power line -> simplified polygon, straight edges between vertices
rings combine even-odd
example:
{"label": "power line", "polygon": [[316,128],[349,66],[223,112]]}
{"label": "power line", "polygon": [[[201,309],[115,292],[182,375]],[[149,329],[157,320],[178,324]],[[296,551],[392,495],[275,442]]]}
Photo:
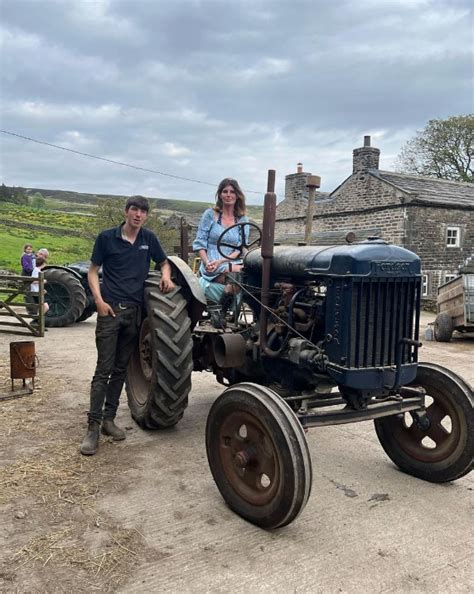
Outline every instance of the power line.
{"label": "power line", "polygon": [[[218,184],[175,175],[126,163],[83,152],[43,141],[5,130],[0,129],[0,132],[12,136],[32,142],[87,157],[125,167],[141,171],[153,173],[172,178],[214,187],[218,187]],[[251,190],[245,190],[246,193],[252,193],[261,195],[264,193]]]}

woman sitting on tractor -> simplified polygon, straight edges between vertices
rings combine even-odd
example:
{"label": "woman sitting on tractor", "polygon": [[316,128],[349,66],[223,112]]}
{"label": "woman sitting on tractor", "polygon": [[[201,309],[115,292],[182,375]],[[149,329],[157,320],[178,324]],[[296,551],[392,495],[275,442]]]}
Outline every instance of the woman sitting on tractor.
{"label": "woman sitting on tractor", "polygon": [[[193,250],[198,252],[201,262],[199,270],[200,277],[199,281],[205,293],[207,300],[212,303],[219,303],[221,307],[221,318],[222,325],[226,313],[233,301],[234,294],[238,293],[238,287],[226,281],[226,273],[230,271],[239,271],[242,266],[242,259],[235,259],[241,254],[227,245],[220,248],[225,257],[221,255],[217,249],[217,241],[221,234],[228,228],[238,223],[249,222],[246,213],[245,197],[237,181],[233,179],[226,178],[220,182],[216,195],[216,207],[204,210],[193,246]],[[238,245],[243,243],[241,235],[244,227],[235,227],[226,234],[225,243]],[[247,241],[248,230],[246,230],[244,239]]]}

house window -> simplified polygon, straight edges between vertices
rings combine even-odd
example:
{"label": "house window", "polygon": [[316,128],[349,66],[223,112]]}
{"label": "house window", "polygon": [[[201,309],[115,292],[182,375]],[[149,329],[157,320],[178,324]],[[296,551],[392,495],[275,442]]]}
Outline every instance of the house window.
{"label": "house window", "polygon": [[459,247],[460,245],[460,228],[456,226],[449,226],[447,227],[446,236],[446,243],[447,247]]}
{"label": "house window", "polygon": [[444,282],[446,283],[458,277],[457,276],[456,274],[446,274],[444,278]]}
{"label": "house window", "polygon": [[422,277],[422,291],[421,293],[423,297],[424,297],[428,296],[429,286],[429,279],[428,274],[423,274]]}

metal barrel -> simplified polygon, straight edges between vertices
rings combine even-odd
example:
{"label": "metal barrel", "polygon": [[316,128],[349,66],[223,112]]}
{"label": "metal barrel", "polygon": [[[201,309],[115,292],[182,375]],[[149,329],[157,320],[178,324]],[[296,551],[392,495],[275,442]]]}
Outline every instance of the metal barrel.
{"label": "metal barrel", "polygon": [[11,380],[18,379],[34,378],[36,373],[36,366],[35,341],[23,341],[19,342],[10,342]]}

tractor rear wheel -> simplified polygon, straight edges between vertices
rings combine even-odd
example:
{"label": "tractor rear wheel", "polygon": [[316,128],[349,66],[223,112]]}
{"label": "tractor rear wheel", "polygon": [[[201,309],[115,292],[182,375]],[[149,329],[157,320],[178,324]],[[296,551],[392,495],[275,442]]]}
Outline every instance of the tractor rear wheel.
{"label": "tractor rear wheel", "polygon": [[397,466],[406,473],[431,482],[445,482],[452,481],[465,475],[472,469],[474,452],[474,397],[471,387],[454,373],[437,365],[429,363],[420,363],[414,385],[426,389],[426,414],[430,425],[424,430],[409,413],[381,418],[374,421],[377,436],[386,453]]}
{"label": "tractor rear wheel", "polygon": [[310,495],[312,478],[311,461],[304,432],[297,417],[283,400],[269,388],[251,383],[240,383],[230,387],[214,402],[209,413],[206,428],[206,444],[208,461],[215,482],[222,496],[232,510],[247,520],[264,528],[276,528],[290,524],[304,508]]}
{"label": "tractor rear wheel", "polygon": [[93,315],[97,310],[96,305],[94,299],[92,295],[87,295],[87,299],[86,306],[83,312],[80,317],[75,321],[78,322],[78,323],[84,321]]}
{"label": "tractor rear wheel", "polygon": [[127,370],[126,387],[129,407],[133,418],[144,429],[158,429],[172,427],[181,419],[188,402],[188,394],[191,388],[191,374],[193,369],[192,352],[191,324],[187,309],[187,304],[178,287],[168,294],[162,293],[159,287],[161,273],[151,272],[146,282],[145,299],[147,316],[141,326],[139,344],[131,359]]}
{"label": "tractor rear wheel", "polygon": [[49,310],[45,316],[45,326],[50,327],[63,327],[72,324],[83,314],[87,300],[85,291],[79,279],[73,274],[65,269],[55,268],[47,268],[44,270],[45,288],[46,292],[45,299],[49,306]]}

